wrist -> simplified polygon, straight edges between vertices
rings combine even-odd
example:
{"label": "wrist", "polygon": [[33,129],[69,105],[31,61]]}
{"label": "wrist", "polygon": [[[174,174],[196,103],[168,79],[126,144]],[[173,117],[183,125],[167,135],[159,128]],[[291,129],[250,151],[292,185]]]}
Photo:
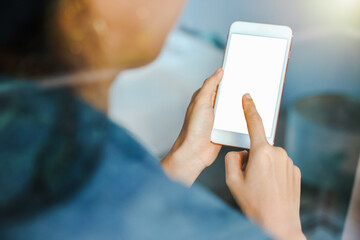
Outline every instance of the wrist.
{"label": "wrist", "polygon": [[196,179],[200,174],[206,166],[194,155],[186,151],[183,147],[180,147],[176,150],[172,150],[161,160],[161,164],[163,169],[167,176],[173,180],[180,182],[190,187]]}
{"label": "wrist", "polygon": [[275,239],[282,240],[286,240],[290,239],[297,240],[306,240],[306,238],[304,234],[303,234],[301,230],[300,232],[289,232],[285,234],[277,236],[275,236]]}
{"label": "wrist", "polygon": [[284,240],[290,239],[297,240],[306,240],[306,238],[302,231],[298,232],[292,232],[282,236],[278,238],[275,239]]}
{"label": "wrist", "polygon": [[264,227],[268,232],[274,239],[281,240],[293,239],[296,240],[306,240],[306,238],[302,231],[301,226],[300,220],[299,219],[299,223],[293,224],[289,224],[289,222],[280,224],[281,223],[275,224],[277,225],[272,224]]}

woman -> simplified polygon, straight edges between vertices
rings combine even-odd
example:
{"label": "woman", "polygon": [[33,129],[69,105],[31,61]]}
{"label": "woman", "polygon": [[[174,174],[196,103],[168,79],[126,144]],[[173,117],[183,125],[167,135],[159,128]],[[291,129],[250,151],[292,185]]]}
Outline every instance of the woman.
{"label": "woman", "polygon": [[[139,66],[148,63],[157,56],[169,31],[179,15],[184,1],[113,0],[109,1],[93,0],[20,0],[1,3],[1,14],[0,65],[2,76],[0,143],[1,183],[0,212],[0,239],[233,239],[259,239],[268,238],[257,227],[209,193],[197,186],[188,189],[204,168],[212,164],[222,147],[210,142],[210,134],[214,119],[213,106],[216,89],[224,73],[220,68],[194,94],[188,109],[182,130],[172,148],[160,164],[123,129],[110,122],[106,116],[108,90],[116,74],[122,69]],[[266,234],[277,239],[303,239],[299,215],[300,183],[300,172],[283,149],[271,146],[266,142],[263,125],[250,95],[245,95],[242,100],[251,140],[250,152],[231,152],[226,155],[226,181],[232,193],[246,215],[261,227]]]}

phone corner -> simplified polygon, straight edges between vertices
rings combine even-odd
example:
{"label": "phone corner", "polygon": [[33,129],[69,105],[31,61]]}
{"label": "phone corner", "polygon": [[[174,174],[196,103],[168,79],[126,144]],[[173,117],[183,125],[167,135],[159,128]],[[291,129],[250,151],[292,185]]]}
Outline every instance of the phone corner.
{"label": "phone corner", "polygon": [[273,139],[267,139],[269,144],[272,146],[274,146],[275,140]]}
{"label": "phone corner", "polygon": [[290,38],[293,38],[294,34],[293,36],[293,31],[291,27],[289,26],[283,26],[286,28],[286,32],[287,31]]}
{"label": "phone corner", "polygon": [[210,137],[210,142],[214,144],[220,144],[217,137],[216,136],[216,132],[215,134],[214,129],[212,129]]}
{"label": "phone corner", "polygon": [[213,130],[211,131],[210,140],[213,144],[214,142],[214,135]]}
{"label": "phone corner", "polygon": [[240,21],[235,21],[233,22],[232,22],[229,28],[230,29],[234,28],[234,26]]}

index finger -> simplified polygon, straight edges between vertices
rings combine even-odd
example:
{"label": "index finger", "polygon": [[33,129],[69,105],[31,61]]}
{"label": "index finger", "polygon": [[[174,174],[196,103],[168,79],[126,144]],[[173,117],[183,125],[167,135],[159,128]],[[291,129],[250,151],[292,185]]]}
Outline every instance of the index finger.
{"label": "index finger", "polygon": [[250,95],[248,93],[244,95],[242,99],[244,112],[247,124],[247,126],[250,138],[251,146],[253,146],[267,143],[265,132],[262,120]]}

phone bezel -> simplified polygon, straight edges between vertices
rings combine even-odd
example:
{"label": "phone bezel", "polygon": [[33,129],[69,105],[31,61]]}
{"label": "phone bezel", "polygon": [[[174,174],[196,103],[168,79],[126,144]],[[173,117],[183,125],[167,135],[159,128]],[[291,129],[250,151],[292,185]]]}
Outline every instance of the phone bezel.
{"label": "phone bezel", "polygon": [[[257,36],[263,37],[280,38],[287,40],[286,54],[284,60],[281,79],[278,94],[275,112],[273,121],[271,134],[270,137],[267,137],[267,141],[273,146],[276,132],[277,124],[284,85],[289,57],[290,56],[293,33],[290,27],[286,26],[279,25],[263,24],[257,23],[243,22],[237,21],[232,24],[230,28],[227,40],[223,62],[223,69],[225,69],[229,43],[230,43],[232,34],[239,34]],[[211,141],[214,143],[230,146],[245,148],[250,149],[250,139],[248,134],[244,134],[240,133],[221,130],[213,128],[211,135]],[[217,96],[215,102],[214,110],[215,116],[218,102],[218,97]],[[219,93],[221,90],[221,82],[217,91],[216,97]]]}

